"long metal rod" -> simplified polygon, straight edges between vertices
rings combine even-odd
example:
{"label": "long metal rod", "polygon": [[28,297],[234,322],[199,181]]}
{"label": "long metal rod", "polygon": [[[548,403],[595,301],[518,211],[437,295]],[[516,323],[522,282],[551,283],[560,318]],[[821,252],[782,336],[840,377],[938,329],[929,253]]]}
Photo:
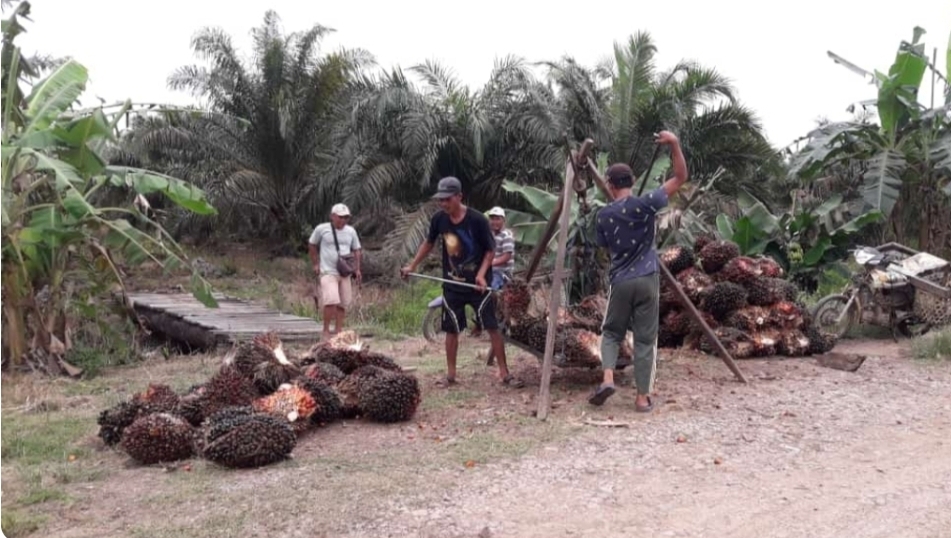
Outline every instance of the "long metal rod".
{"label": "long metal rod", "polygon": [[481,291],[487,291],[493,293],[498,293],[502,290],[495,290],[487,288],[486,290],[479,290],[478,286],[464,282],[458,282],[433,276],[416,273],[409,273],[409,276],[435,281],[443,283],[465,287]]}

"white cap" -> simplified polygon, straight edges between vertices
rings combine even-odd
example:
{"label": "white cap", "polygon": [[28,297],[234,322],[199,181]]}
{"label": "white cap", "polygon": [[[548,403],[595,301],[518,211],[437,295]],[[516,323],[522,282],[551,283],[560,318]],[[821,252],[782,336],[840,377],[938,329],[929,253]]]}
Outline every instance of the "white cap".
{"label": "white cap", "polygon": [[331,212],[333,215],[342,216],[340,217],[350,216],[350,210],[346,205],[342,203],[338,203],[332,207]]}
{"label": "white cap", "polygon": [[498,216],[504,218],[505,218],[505,212],[501,207],[497,206],[495,206],[486,212],[487,217],[488,216]]}

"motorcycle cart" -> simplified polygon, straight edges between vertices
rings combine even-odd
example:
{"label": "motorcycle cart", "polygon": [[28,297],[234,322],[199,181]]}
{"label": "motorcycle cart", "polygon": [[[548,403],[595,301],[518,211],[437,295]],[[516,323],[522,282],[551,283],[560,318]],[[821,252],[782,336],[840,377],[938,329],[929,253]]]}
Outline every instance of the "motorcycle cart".
{"label": "motorcycle cart", "polygon": [[862,247],[854,251],[855,260],[863,267],[863,273],[856,275],[845,293],[827,296],[818,302],[811,312],[819,329],[841,338],[856,324],[874,325],[890,329],[896,339],[898,335],[911,337],[923,334],[934,327],[951,323],[951,262],[926,252],[920,252],[898,243],[890,242],[874,248]]}

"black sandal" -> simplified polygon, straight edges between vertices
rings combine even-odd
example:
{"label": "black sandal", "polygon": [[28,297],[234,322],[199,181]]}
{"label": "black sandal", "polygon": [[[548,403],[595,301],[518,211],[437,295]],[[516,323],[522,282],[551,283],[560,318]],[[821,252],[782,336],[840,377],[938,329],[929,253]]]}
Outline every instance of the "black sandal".
{"label": "black sandal", "polygon": [[648,401],[648,405],[646,406],[635,405],[636,412],[647,413],[651,412],[654,407],[653,399],[649,396],[647,396]]}
{"label": "black sandal", "polygon": [[606,400],[615,393],[616,389],[613,385],[600,385],[592,395],[588,397],[588,402],[592,405],[599,406],[603,405]]}
{"label": "black sandal", "polygon": [[524,381],[515,377],[513,374],[509,374],[502,380],[502,384],[514,388],[523,388],[525,385]]}

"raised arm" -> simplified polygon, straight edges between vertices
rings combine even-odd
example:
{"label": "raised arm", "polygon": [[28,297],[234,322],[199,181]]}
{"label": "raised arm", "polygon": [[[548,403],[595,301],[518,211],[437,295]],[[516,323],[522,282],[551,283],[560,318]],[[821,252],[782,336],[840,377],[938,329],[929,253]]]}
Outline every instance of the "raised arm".
{"label": "raised arm", "polygon": [[663,131],[658,134],[657,143],[660,144],[669,145],[674,175],[664,183],[663,187],[667,195],[671,196],[676,193],[687,180],[688,176],[688,171],[684,156],[678,138],[672,133],[668,131]]}

